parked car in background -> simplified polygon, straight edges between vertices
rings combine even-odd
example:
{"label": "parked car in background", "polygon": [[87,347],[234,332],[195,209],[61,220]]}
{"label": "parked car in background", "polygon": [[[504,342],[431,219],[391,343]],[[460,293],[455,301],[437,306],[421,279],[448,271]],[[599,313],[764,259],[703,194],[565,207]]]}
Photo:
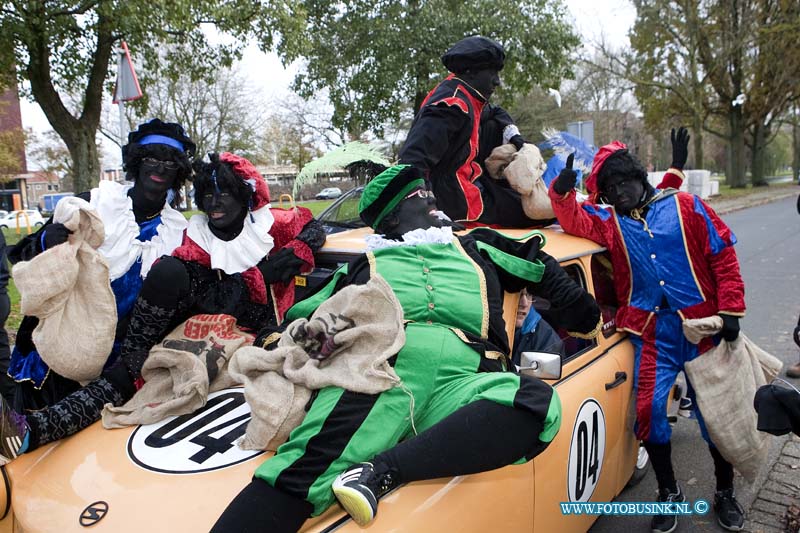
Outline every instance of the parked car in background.
{"label": "parked car in background", "polygon": [[334,199],[340,197],[342,193],[341,189],[337,187],[330,187],[324,189],[318,193],[315,197],[315,199]]}
{"label": "parked car in background", "polygon": [[15,229],[28,227],[35,228],[42,226],[45,222],[41,214],[36,210],[25,210],[23,211],[13,211],[0,218],[0,228],[5,229],[11,228]]}
{"label": "parked car in background", "polygon": [[364,224],[359,215],[359,203],[364,186],[360,186],[350,190],[338,197],[338,199],[317,216],[317,220],[321,222],[327,234],[332,234],[351,229],[364,227]]}
{"label": "parked car in background", "polygon": [[[547,227],[545,250],[557,259],[572,278],[596,297],[604,318],[602,333],[592,341],[570,337],[554,318],[542,313],[564,342],[564,355],[532,352],[533,362],[547,356],[552,372],[542,375],[559,393],[562,404],[561,429],[547,450],[530,462],[478,474],[404,484],[381,500],[379,515],[369,527],[370,533],[448,531],[472,533],[491,531],[538,533],[575,533],[587,531],[597,517],[589,514],[561,514],[561,502],[603,502],[611,500],[647,466],[633,432],[633,348],[625,333],[616,331],[614,320],[616,307],[611,266],[606,250],[594,243]],[[71,437],[27,453],[0,469],[0,532],[89,531],[99,533],[178,531],[208,531],[233,497],[252,479],[254,469],[273,453],[240,449],[237,444],[251,415],[241,388],[230,388],[211,393],[207,404],[190,414],[169,418],[154,424],[107,430],[99,422]],[[355,260],[365,247],[364,236],[372,230],[360,228],[330,236],[316,256],[317,269],[303,278],[308,288],[325,282],[332,271]],[[336,504],[321,515],[308,520],[300,530],[304,533],[360,533],[364,531]],[[503,315],[511,341],[518,304],[518,293],[506,293]],[[502,230],[511,237],[523,238],[525,230]]]}

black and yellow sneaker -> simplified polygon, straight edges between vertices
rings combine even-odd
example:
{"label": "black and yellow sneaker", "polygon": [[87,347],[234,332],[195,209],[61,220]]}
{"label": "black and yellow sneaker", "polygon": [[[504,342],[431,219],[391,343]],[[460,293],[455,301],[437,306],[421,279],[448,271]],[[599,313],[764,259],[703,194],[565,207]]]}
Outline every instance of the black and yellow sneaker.
{"label": "black and yellow sneaker", "polygon": [[28,425],[24,416],[17,413],[12,409],[8,405],[4,399],[0,396],[0,466],[7,464],[18,456],[23,445],[29,429]]}
{"label": "black and yellow sneaker", "polygon": [[337,477],[332,484],[332,489],[337,499],[345,510],[358,525],[364,526],[371,522],[377,514],[378,500],[397,485],[395,477],[391,471],[377,473],[372,463],[360,463],[350,467]]}

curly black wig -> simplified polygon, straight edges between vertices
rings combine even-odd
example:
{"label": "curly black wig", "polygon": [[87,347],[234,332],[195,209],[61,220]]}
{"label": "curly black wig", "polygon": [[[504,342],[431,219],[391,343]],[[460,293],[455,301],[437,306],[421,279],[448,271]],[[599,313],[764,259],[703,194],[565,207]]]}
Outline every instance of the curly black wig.
{"label": "curly black wig", "polygon": [[230,166],[220,161],[218,153],[208,153],[209,163],[199,160],[195,161],[193,165],[195,176],[194,180],[195,202],[199,209],[205,212],[204,196],[215,191],[214,176],[219,187],[229,190],[242,206],[249,207],[253,192],[249,184],[233,172]]}
{"label": "curly black wig", "polygon": [[617,151],[607,158],[600,170],[597,177],[597,181],[598,189],[603,192],[606,180],[612,176],[620,176],[629,179],[633,179],[641,181],[646,185],[648,184],[647,176],[647,172],[641,163],[626,149],[622,149]]}
{"label": "curly black wig", "polygon": [[[131,181],[135,181],[139,173],[141,162],[144,157],[151,157],[164,161],[173,161],[179,165],[177,177],[172,188],[178,196],[186,180],[191,180],[192,174],[191,158],[195,155],[196,145],[188,136],[182,126],[176,123],[166,123],[157,118],[155,118],[142,124],[128,135],[128,144],[122,147],[123,169],[126,173],[126,178]],[[162,136],[170,139],[181,148],[160,143],[140,144],[147,136]]]}

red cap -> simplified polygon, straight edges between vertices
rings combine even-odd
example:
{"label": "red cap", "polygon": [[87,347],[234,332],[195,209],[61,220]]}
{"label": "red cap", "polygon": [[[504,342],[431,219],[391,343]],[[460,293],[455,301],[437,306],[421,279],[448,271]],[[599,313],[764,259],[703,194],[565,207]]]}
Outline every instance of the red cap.
{"label": "red cap", "polygon": [[268,186],[265,180],[261,174],[251,162],[245,158],[228,152],[222,152],[219,157],[221,162],[230,166],[235,174],[241,178],[251,186],[254,192],[252,199],[253,203],[252,210],[257,210],[270,202],[270,198]]}
{"label": "red cap", "polygon": [[628,148],[625,144],[619,141],[614,141],[611,143],[603,146],[599,149],[594,158],[591,171],[585,182],[590,201],[595,202],[598,200],[599,192],[597,184],[597,177],[604,163],[610,156],[616,152]]}

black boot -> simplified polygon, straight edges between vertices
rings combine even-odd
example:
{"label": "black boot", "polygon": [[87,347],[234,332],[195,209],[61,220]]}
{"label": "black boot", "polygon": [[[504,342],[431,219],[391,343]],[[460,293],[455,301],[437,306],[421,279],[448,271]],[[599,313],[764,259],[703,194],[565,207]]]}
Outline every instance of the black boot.
{"label": "black boot", "polygon": [[127,369],[132,380],[137,380],[141,375],[142,367],[152,347],[159,343],[168,332],[176,311],[175,306],[169,306],[154,304],[140,296],[137,300],[131,313],[127,330],[120,348],[120,357]]}
{"label": "black boot", "polygon": [[29,451],[49,442],[53,442],[74,434],[99,420],[105,404],[110,403],[116,406],[122,405],[134,395],[135,388],[124,367],[118,364],[105,371],[101,377],[67,396],[54,405],[41,410],[29,413],[25,417],[30,428]]}

